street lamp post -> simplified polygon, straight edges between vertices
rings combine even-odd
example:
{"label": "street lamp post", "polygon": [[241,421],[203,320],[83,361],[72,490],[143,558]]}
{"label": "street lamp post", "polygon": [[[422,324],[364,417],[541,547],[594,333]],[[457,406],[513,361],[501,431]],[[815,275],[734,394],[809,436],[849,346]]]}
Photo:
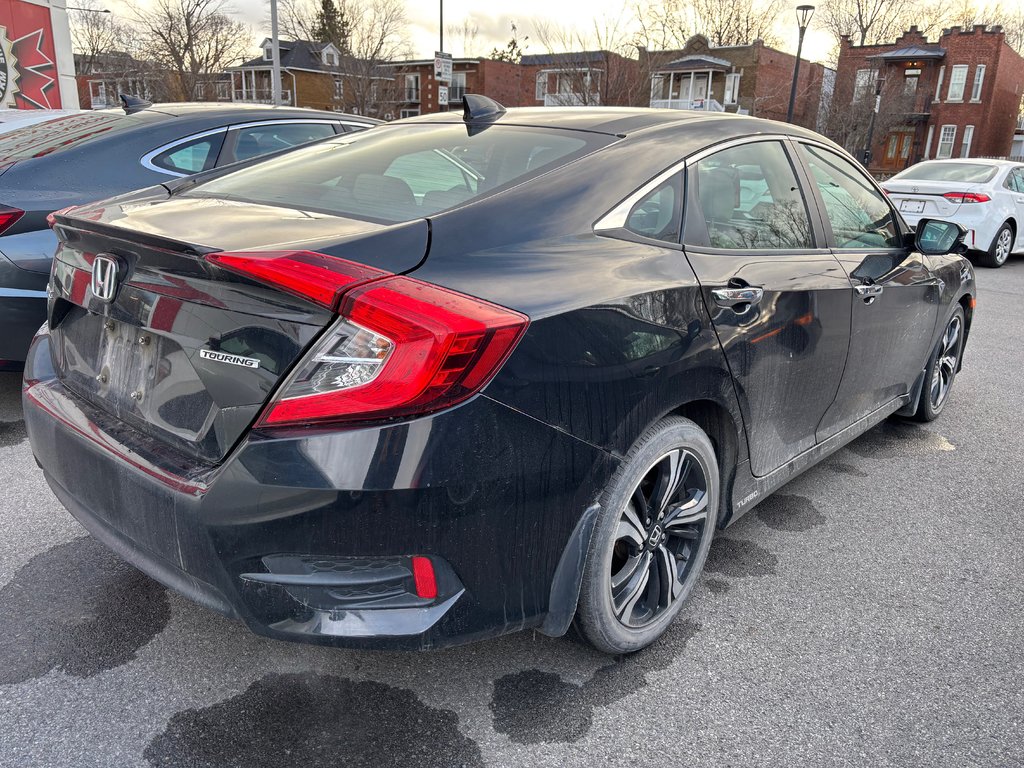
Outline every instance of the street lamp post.
{"label": "street lamp post", "polygon": [[786,121],[792,124],[796,96],[798,84],[798,79],[803,43],[806,30],[815,9],[813,5],[801,5],[796,8],[796,12],[799,28],[799,37],[798,46],[789,102]]}
{"label": "street lamp post", "polygon": [[273,105],[277,106],[282,104],[281,67],[278,22],[278,0],[270,0],[271,14],[271,27],[272,61],[271,96]]}
{"label": "street lamp post", "polygon": [[874,105],[869,119],[865,147],[862,154],[862,163],[866,169],[871,161],[871,151],[876,119],[880,106],[880,97],[884,79],[879,75],[876,79],[876,84],[874,96]]}

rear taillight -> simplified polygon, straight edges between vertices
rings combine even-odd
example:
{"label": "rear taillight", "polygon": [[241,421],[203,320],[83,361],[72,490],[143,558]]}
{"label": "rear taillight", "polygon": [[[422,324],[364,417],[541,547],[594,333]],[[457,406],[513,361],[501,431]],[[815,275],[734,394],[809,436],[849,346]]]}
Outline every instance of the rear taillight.
{"label": "rear taillight", "polygon": [[206,256],[209,261],[235,272],[295,294],[337,311],[340,317],[298,365],[270,405],[262,413],[256,426],[271,427],[377,420],[425,414],[459,403],[482,390],[509,356],[527,327],[529,319],[520,313],[406,276],[397,276],[331,256],[306,252],[217,253]]}
{"label": "rear taillight", "polygon": [[0,235],[8,229],[20,219],[24,215],[24,211],[13,208],[0,206]]}
{"label": "rear taillight", "polygon": [[950,192],[943,195],[944,198],[956,204],[975,203],[983,203],[988,202],[992,199],[986,194],[982,193],[960,192]]}
{"label": "rear taillight", "polygon": [[386,276],[390,273],[370,267],[310,251],[258,251],[254,252],[228,252],[207,254],[206,259],[226,269],[307,299],[330,309],[336,309],[342,292],[360,283]]}

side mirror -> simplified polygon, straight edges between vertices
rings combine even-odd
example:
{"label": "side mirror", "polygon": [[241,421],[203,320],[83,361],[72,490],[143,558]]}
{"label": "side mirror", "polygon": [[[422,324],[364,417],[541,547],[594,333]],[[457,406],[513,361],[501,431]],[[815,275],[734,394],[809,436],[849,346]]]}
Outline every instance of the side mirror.
{"label": "side mirror", "polygon": [[917,251],[927,255],[942,255],[952,253],[964,254],[969,249],[963,241],[968,229],[954,222],[931,219],[921,219],[918,224],[915,234],[915,247]]}

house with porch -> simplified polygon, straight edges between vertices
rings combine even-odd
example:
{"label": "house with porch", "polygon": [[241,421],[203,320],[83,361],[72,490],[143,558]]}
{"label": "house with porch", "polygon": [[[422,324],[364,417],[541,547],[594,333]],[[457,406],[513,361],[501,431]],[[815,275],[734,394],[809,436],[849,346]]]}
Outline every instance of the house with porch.
{"label": "house with porch", "polygon": [[[711,112],[732,112],[785,121],[796,59],[793,55],[766,45],[761,39],[748,45],[715,47],[702,35],[693,35],[679,51],[650,51],[640,48],[640,68],[650,73],[650,106],[656,108],[684,109]],[[813,129],[819,124],[819,109],[832,81],[828,68],[819,63],[803,60],[800,69],[793,122]]]}

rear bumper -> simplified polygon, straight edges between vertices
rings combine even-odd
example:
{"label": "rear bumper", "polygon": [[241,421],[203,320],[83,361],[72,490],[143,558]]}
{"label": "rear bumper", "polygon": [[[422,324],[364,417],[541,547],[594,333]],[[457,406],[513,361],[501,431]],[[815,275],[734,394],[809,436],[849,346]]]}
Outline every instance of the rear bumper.
{"label": "rear bumper", "polygon": [[[43,332],[32,348],[26,370],[25,418],[34,453],[57,497],[93,535],[149,575],[205,606],[245,621],[255,632],[276,638],[354,647],[432,648],[540,624],[550,609],[551,580],[574,527],[615,468],[610,455],[482,396],[447,412],[401,424],[355,430],[271,437],[251,435],[220,466],[202,466],[165,452],[162,446],[114,421],[68,391],[50,370],[47,335]],[[331,590],[310,596],[280,585],[251,579],[278,556],[389,561],[419,554],[435,561],[440,583],[437,599],[380,608],[343,599],[330,605]]]}

